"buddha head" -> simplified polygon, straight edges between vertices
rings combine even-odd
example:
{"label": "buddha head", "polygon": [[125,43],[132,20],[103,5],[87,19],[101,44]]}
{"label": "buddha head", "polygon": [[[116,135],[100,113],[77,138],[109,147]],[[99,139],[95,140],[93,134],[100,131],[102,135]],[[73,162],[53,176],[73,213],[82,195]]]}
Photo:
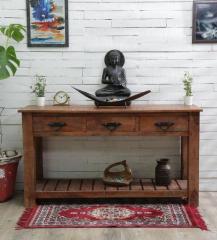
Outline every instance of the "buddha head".
{"label": "buddha head", "polygon": [[114,67],[114,66],[119,65],[120,59],[120,54],[116,51],[112,51],[111,53],[110,51],[109,57],[110,65]]}
{"label": "buddha head", "polygon": [[112,50],[108,52],[105,57],[105,63],[108,67],[109,66],[115,67],[116,65],[123,66],[125,61],[124,56],[119,50]]}

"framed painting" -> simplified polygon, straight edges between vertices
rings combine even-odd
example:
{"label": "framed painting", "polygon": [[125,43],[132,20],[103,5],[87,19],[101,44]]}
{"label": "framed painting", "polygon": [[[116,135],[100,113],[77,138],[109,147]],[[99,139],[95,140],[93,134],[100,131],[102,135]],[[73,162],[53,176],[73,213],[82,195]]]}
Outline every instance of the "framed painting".
{"label": "framed painting", "polygon": [[217,1],[195,1],[193,4],[193,16],[192,37],[192,42],[195,43],[217,43]]}
{"label": "framed painting", "polygon": [[28,47],[69,47],[68,18],[68,0],[26,0],[27,8],[27,43]]}

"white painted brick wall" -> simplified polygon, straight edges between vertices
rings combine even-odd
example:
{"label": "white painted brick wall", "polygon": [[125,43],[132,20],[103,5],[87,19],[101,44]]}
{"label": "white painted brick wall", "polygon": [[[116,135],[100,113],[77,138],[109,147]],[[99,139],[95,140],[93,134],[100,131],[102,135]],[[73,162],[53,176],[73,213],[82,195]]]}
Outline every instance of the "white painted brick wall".
{"label": "white painted brick wall", "polygon": [[[35,102],[30,89],[35,74],[46,74],[48,83],[47,94],[48,104],[51,104],[54,93],[59,90],[65,90],[70,94],[72,103],[81,104],[93,104],[72,89],[71,84],[92,93],[101,86],[101,76],[104,65],[103,61],[105,53],[111,49],[119,49],[124,52],[126,59],[125,69],[126,69],[129,88],[134,92],[151,89],[152,93],[136,103],[182,103],[183,94],[182,77],[185,70],[190,71],[194,77],[194,95],[195,103],[203,107],[205,111],[201,114],[200,183],[200,190],[217,190],[217,127],[216,123],[217,113],[217,46],[213,44],[191,44],[192,9],[192,0],[175,0],[171,1],[163,0],[69,0],[69,14],[70,48],[26,48],[26,41],[17,46],[18,54],[22,61],[21,67],[17,73],[16,77],[0,82],[0,106],[6,107],[3,118],[4,147],[16,148],[22,151],[21,117],[16,109]],[[101,176],[103,169],[109,164],[116,161],[127,159],[136,176],[153,176],[156,158],[164,157],[170,157],[174,175],[179,175],[180,162],[179,149],[179,138],[165,138],[163,142],[161,138],[155,137],[119,137],[115,138],[99,137],[87,138],[56,138],[44,141],[46,151],[44,152],[46,175],[50,177],[77,177],[81,176],[92,177]],[[0,7],[0,24],[16,23],[26,24],[26,9],[24,0],[1,0]],[[23,177],[23,162],[19,167],[17,187],[22,189]]]}

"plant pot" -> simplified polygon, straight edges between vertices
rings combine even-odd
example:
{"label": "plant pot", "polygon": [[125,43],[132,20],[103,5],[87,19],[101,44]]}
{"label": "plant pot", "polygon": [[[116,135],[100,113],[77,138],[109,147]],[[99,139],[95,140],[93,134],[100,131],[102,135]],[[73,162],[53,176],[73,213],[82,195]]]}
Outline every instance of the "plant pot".
{"label": "plant pot", "polygon": [[9,199],[13,196],[15,187],[17,170],[19,161],[21,159],[21,155],[17,155],[13,157],[1,158],[0,165],[0,202],[4,202]]}
{"label": "plant pot", "polygon": [[45,106],[45,97],[37,97],[37,106]]}
{"label": "plant pot", "polygon": [[187,105],[192,105],[193,103],[193,96],[184,96],[184,104]]}

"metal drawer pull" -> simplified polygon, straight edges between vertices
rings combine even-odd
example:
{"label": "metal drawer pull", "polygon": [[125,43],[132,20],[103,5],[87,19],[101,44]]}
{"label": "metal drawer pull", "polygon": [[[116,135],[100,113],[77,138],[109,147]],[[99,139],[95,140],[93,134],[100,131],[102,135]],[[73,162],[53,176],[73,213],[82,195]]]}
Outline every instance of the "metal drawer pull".
{"label": "metal drawer pull", "polygon": [[115,130],[122,125],[121,123],[117,122],[111,122],[107,123],[103,123],[102,126],[103,126],[112,132],[113,131]]}
{"label": "metal drawer pull", "polygon": [[172,122],[166,121],[168,122],[159,122],[155,123],[155,126],[159,128],[164,131],[166,131],[167,130],[175,124],[176,123]]}
{"label": "metal drawer pull", "polygon": [[47,124],[49,125],[48,126],[53,128],[57,128],[55,130],[57,131],[63,127],[67,125],[66,124],[65,122],[51,122]]}

